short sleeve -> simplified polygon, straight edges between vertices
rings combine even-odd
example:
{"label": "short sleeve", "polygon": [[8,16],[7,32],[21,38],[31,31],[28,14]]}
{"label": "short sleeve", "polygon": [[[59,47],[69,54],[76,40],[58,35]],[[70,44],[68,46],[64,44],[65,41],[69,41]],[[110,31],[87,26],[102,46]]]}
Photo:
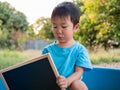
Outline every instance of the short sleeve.
{"label": "short sleeve", "polygon": [[85,47],[82,47],[79,51],[77,58],[76,65],[76,66],[80,66],[84,68],[85,71],[88,71],[92,69],[92,65],[87,51]]}
{"label": "short sleeve", "polygon": [[47,47],[46,49],[45,47],[42,51],[41,55],[42,53],[42,55],[48,53]]}

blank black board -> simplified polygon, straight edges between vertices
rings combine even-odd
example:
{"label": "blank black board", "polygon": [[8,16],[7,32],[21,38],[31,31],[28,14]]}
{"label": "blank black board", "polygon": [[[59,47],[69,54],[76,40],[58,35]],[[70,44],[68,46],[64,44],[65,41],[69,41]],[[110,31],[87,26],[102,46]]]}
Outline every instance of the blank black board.
{"label": "blank black board", "polygon": [[7,88],[9,89],[7,90],[60,90],[60,89],[56,83],[56,77],[59,75],[53,62],[51,57],[49,53],[44,55],[43,55],[39,57],[23,63],[19,65],[17,65],[13,67],[8,68],[2,71],[2,78],[5,83]]}

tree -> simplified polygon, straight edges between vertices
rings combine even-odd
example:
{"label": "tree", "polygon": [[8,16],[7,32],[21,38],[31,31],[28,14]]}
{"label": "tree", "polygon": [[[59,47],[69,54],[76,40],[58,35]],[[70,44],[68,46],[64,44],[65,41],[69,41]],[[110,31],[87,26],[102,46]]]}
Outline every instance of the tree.
{"label": "tree", "polygon": [[[26,32],[28,27],[28,23],[26,19],[26,17],[22,12],[18,11],[8,3],[6,2],[0,2],[0,31],[1,33],[5,33],[7,34],[6,36],[6,40],[5,40],[2,42],[0,42],[0,46],[3,47],[3,46],[8,47],[14,46],[17,47],[19,42],[17,40],[21,38],[18,36],[23,36],[23,32],[24,33]],[[1,34],[0,38],[4,37],[2,35]],[[15,36],[13,35],[18,34]],[[8,31],[8,35],[7,33]]]}
{"label": "tree", "polygon": [[52,26],[50,18],[46,18],[42,17],[40,18],[39,18],[33,26],[34,26],[34,30],[37,31],[39,31],[38,35],[40,39],[51,40],[49,39],[54,39],[54,37],[52,33]]}
{"label": "tree", "polygon": [[84,0],[78,1],[80,0],[74,0],[74,1],[80,8],[82,12],[82,14],[80,22],[80,30],[75,34],[75,38],[77,39],[85,45],[88,46],[95,48],[93,47],[97,46],[102,45],[105,49],[109,47],[120,46],[120,28],[119,21],[120,23],[120,4],[119,0]]}

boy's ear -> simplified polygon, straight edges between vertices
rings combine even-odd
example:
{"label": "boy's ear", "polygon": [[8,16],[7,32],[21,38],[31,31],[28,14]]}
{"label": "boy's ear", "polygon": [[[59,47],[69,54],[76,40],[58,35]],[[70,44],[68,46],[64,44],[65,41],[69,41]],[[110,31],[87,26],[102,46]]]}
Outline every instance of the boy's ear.
{"label": "boy's ear", "polygon": [[74,27],[74,32],[78,32],[76,31],[78,30],[80,26],[78,22]]}

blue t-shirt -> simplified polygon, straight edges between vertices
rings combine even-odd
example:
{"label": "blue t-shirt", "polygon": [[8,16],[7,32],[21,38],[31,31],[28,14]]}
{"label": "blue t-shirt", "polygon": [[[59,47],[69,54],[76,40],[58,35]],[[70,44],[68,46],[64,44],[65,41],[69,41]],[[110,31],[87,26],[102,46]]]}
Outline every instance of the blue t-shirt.
{"label": "blue t-shirt", "polygon": [[75,66],[79,66],[84,68],[85,71],[91,70],[92,68],[92,66],[89,58],[88,53],[85,47],[77,42],[75,44],[69,47],[65,48],[63,48],[59,46],[55,43],[53,43],[47,46],[42,50],[42,54],[50,53],[57,69],[60,75],[61,75],[67,78],[68,77],[72,74],[73,74],[75,70]]}

